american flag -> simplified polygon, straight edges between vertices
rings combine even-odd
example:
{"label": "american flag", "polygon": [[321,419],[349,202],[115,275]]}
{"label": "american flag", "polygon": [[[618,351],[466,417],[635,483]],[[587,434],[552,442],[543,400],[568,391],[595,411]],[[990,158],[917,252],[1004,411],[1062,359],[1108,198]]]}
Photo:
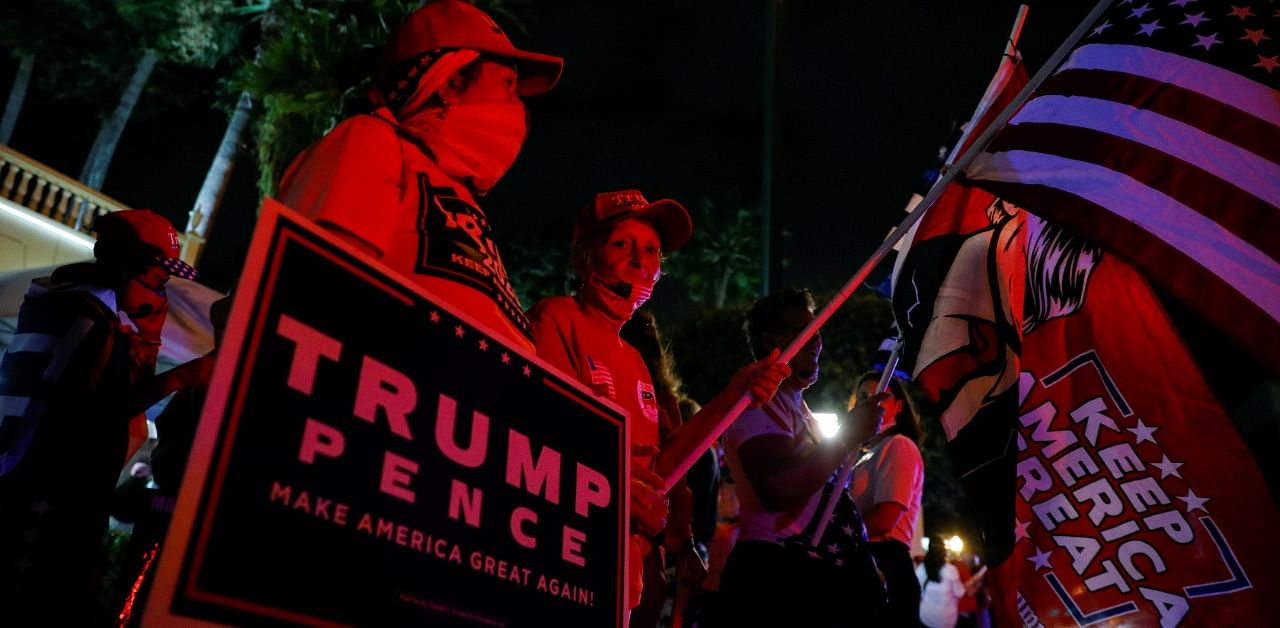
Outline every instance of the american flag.
{"label": "american flag", "polygon": [[1233,336],[1275,372],[1280,372],[1280,152],[1280,4],[1263,0],[1228,2],[1204,0],[1122,1],[1111,8],[964,173],[971,181],[1040,216],[1076,231],[1125,259]]}
{"label": "american flag", "polygon": [[588,355],[587,360],[590,372],[591,382],[591,386],[603,386],[607,392],[608,398],[616,400],[617,399],[615,386],[613,378],[607,366]]}

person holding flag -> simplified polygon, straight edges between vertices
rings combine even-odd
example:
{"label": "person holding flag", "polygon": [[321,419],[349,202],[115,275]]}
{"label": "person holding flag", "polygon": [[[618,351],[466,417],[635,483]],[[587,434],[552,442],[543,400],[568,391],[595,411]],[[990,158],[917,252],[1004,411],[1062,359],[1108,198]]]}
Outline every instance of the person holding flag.
{"label": "person holding flag", "polygon": [[[866,531],[850,501],[843,501],[850,511],[839,509],[815,548],[808,547],[825,502],[847,494],[842,486],[834,492],[832,476],[878,430],[887,394],[874,395],[853,409],[835,438],[823,439],[803,393],[818,380],[822,338],[814,334],[790,362],[791,373],[770,402],[743,413],[724,434],[725,453],[740,500],[739,537],[724,567],[716,616],[723,626],[767,625],[828,626],[852,625],[872,617],[880,608],[866,608],[855,602],[883,597],[883,591],[861,590],[881,586],[866,550]],[[754,355],[770,355],[791,343],[814,318],[814,302],[810,292],[789,288],[759,300],[749,310],[744,328]],[[857,577],[857,554],[845,550],[860,546],[874,582],[870,585]]]}
{"label": "person holding flag", "polygon": [[[692,221],[683,206],[670,198],[649,202],[638,189],[598,194],[579,214],[573,229],[571,264],[580,285],[574,296],[548,297],[529,310],[538,356],[591,388],[598,395],[616,402],[628,411],[628,426],[632,439],[630,515],[633,533],[630,543],[630,608],[638,606],[643,592],[643,566],[649,554],[657,550],[650,539],[665,528],[667,515],[666,482],[650,470],[659,451],[659,402],[651,377],[639,352],[619,337],[620,328],[648,300],[661,273],[661,254],[681,248],[692,236]],[[721,413],[742,395],[750,395],[758,405],[771,398],[780,381],[790,373],[787,365],[774,362],[770,357],[738,370],[727,389],[706,405],[701,413]]]}

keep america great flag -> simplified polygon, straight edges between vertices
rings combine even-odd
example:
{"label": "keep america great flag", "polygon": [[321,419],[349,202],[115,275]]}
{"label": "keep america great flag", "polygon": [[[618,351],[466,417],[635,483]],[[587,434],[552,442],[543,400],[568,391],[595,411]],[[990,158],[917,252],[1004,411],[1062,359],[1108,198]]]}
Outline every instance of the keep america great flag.
{"label": "keep america great flag", "polygon": [[1214,2],[1207,0],[1124,0],[1111,7],[1049,79],[1043,83],[964,173],[973,183],[1098,243],[1139,268],[1146,276],[1192,306],[1243,345],[1274,373],[1280,373],[1280,152],[1280,4],[1266,1]]}

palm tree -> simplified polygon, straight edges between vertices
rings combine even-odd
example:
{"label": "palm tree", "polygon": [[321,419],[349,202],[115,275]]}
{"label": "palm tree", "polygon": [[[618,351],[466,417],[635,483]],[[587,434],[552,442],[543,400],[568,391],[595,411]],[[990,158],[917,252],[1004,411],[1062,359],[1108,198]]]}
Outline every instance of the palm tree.
{"label": "palm tree", "polygon": [[34,64],[35,53],[25,53],[20,56],[19,67],[10,91],[3,114],[0,118],[0,144],[8,144],[12,136],[20,112],[25,99]]}
{"label": "palm tree", "polygon": [[112,0],[109,8],[118,19],[112,20],[111,25],[125,32],[128,40],[139,42],[140,46],[131,76],[113,112],[104,119],[78,179],[96,190],[101,187],[120,138],[157,63],[165,61],[209,68],[232,47],[239,32],[225,17],[233,8],[232,0]]}
{"label": "palm tree", "polygon": [[[253,96],[248,90],[241,90],[215,155],[210,165],[189,215],[186,228],[187,240],[183,250],[183,259],[193,265],[197,263],[219,208],[241,149],[244,132],[250,120],[253,108]],[[260,14],[261,37],[264,42],[273,31],[273,18],[270,12],[272,0],[264,1],[235,9],[230,13],[242,16]],[[263,46],[260,43],[254,64]]]}
{"label": "palm tree", "polygon": [[18,66],[0,122],[0,144],[9,144],[20,113],[25,101],[34,72],[36,55],[42,50],[64,39],[72,39],[79,21],[73,14],[77,7],[67,6],[60,0],[12,0],[0,6],[0,41],[4,41],[7,53],[18,60]]}
{"label": "palm tree", "polygon": [[726,199],[702,198],[696,211],[695,223],[698,227],[694,239],[682,250],[672,255],[669,266],[669,275],[683,281],[689,290],[691,300],[719,310],[731,303],[744,303],[758,295],[760,276],[757,272],[760,264],[761,252],[759,235],[760,213],[758,206],[743,203],[730,194]]}

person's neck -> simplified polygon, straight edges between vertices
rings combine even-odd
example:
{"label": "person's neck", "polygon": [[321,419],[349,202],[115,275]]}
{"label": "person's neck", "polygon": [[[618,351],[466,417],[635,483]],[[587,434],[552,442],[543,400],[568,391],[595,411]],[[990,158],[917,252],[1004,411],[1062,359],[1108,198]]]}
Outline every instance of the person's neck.
{"label": "person's neck", "polygon": [[606,305],[600,301],[602,297],[595,291],[591,290],[582,290],[577,293],[576,297],[583,305],[588,314],[602,323],[608,325],[615,333],[619,333],[622,327],[628,319],[620,319],[614,315]]}
{"label": "person's neck", "polygon": [[789,377],[781,382],[779,386],[776,394],[785,397],[788,401],[798,406],[802,402],[804,393],[808,387],[804,381],[796,378]]}
{"label": "person's neck", "polygon": [[891,432],[892,426],[885,428],[865,444],[867,448],[874,448],[881,444],[896,434],[896,432]]}

